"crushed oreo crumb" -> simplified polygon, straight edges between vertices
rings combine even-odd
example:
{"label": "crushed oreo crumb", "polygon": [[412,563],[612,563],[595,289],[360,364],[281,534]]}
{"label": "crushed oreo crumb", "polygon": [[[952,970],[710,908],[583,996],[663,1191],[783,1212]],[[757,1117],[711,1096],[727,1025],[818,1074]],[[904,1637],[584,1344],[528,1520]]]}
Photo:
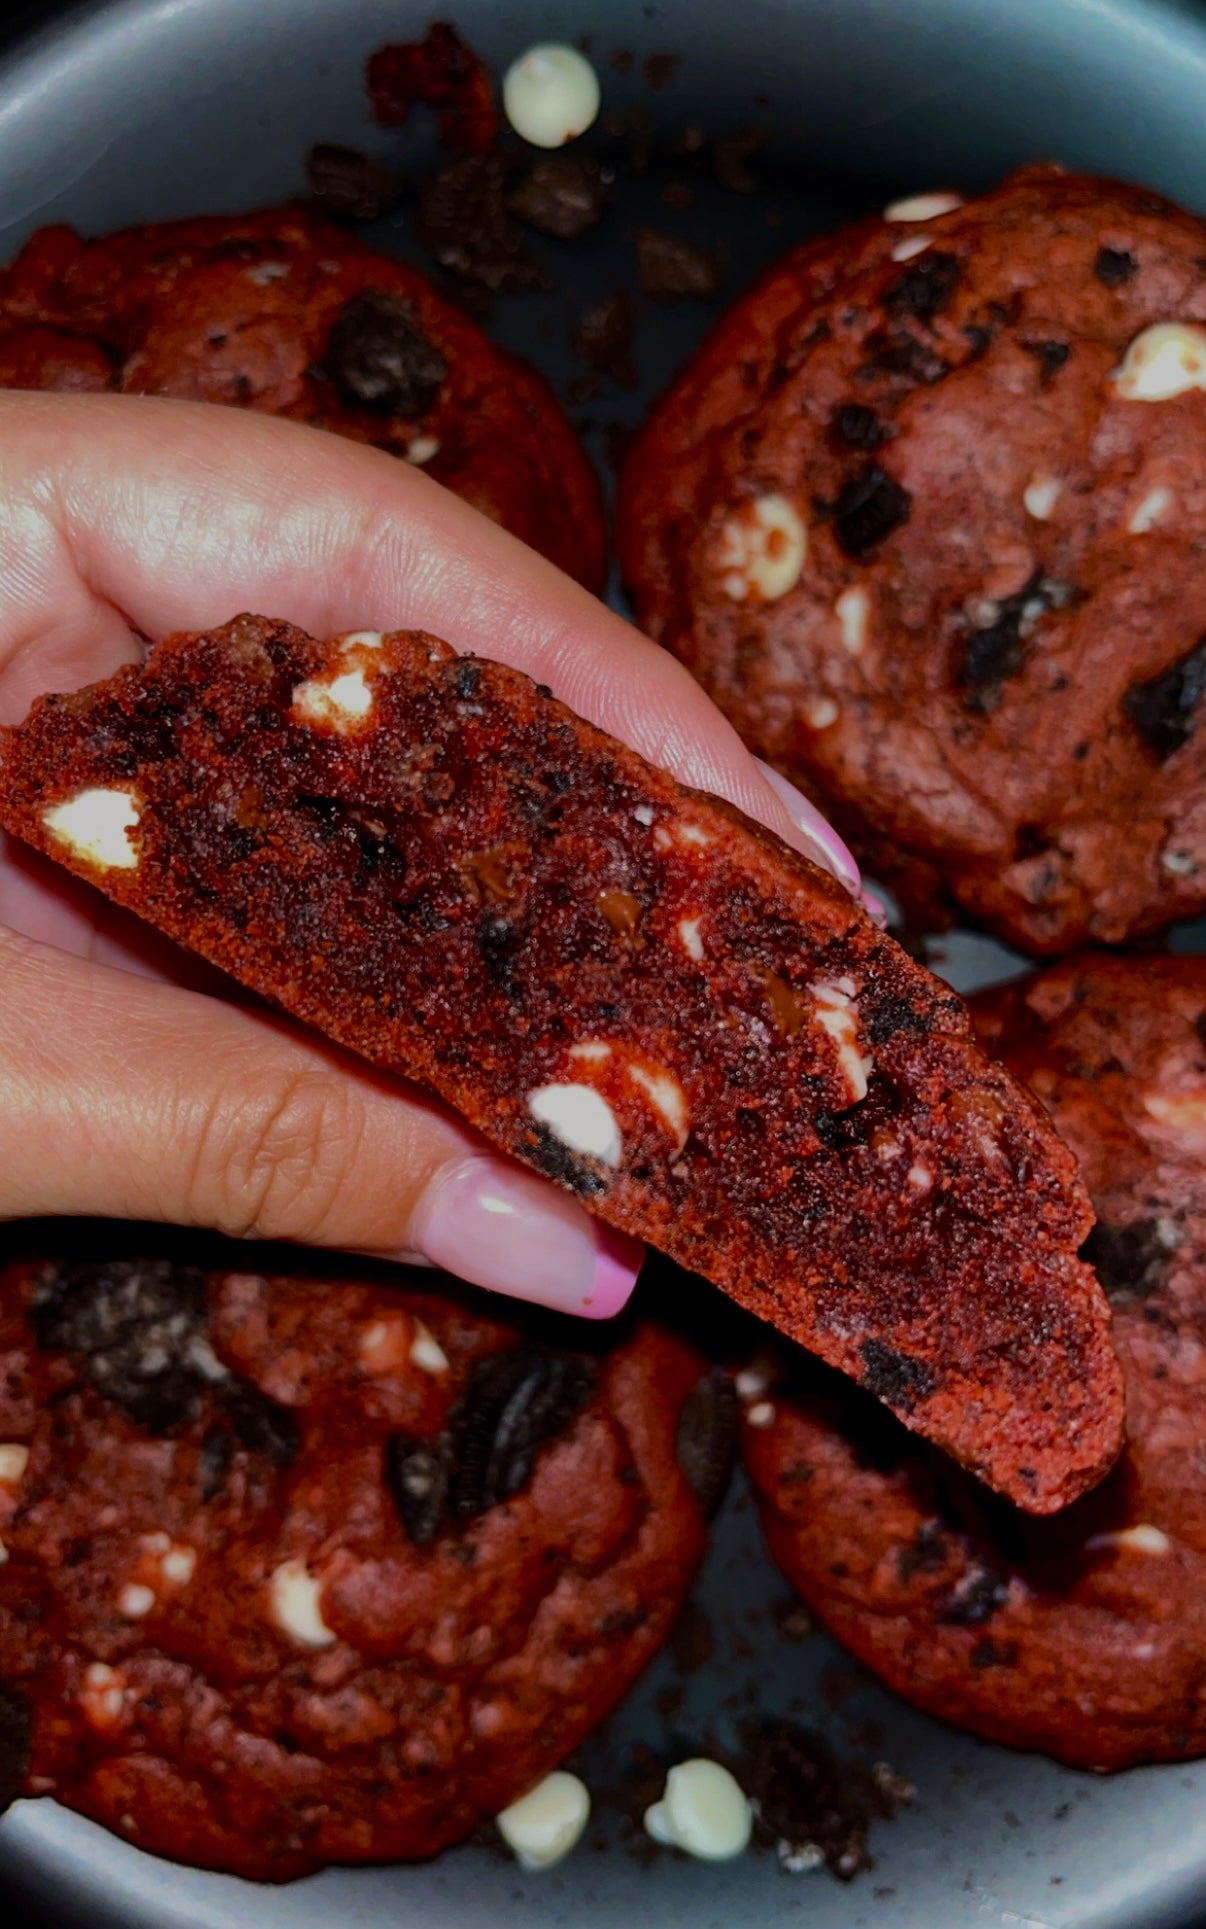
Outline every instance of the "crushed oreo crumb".
{"label": "crushed oreo crumb", "polygon": [[1125,250],[1104,246],[1098,250],[1093,267],[1094,276],[1107,288],[1114,289],[1129,281],[1137,271],[1138,263],[1130,253]]}
{"label": "crushed oreo crumb", "polygon": [[889,993],[881,997],[872,1012],[867,1027],[871,1043],[879,1047],[899,1032],[926,1033],[931,1029],[928,1013],[918,1009],[905,997]]}
{"label": "crushed oreo crumb", "polygon": [[466,154],[439,173],[423,190],[417,227],[419,239],[437,262],[452,274],[499,295],[546,290],[550,284],[545,270],[527,253],[520,231],[508,208],[506,164],[497,154]]}
{"label": "crushed oreo crumb", "polygon": [[902,378],[908,382],[927,386],[940,382],[950,371],[950,363],[936,352],[932,345],[898,326],[890,330],[877,329],[866,339],[871,358],[856,371],[860,380],[869,381],[884,375]]}
{"label": "crushed oreo crumb", "polygon": [[771,1721],[755,1732],[750,1744],[751,1764],[747,1780],[759,1839],[774,1845],[785,1872],[803,1872],[824,1865],[841,1881],[849,1882],[873,1865],[868,1836],[876,1819],[891,1819],[900,1803],[913,1800],[913,1786],[883,1762],[869,1768],[840,1760],[822,1736],[798,1724]]}
{"label": "crushed oreo crumb", "polygon": [[876,1398],[908,1411],[920,1400],[928,1399],[936,1389],[936,1382],[930,1369],[923,1363],[873,1338],[862,1343],[859,1350],[865,1365],[860,1384]]}
{"label": "crushed oreo crumb", "polygon": [[998,706],[1002,684],[1018,673],[1025,659],[1023,644],[1044,614],[1051,610],[1066,608],[1076,599],[1074,586],[1060,580],[1047,578],[1037,571],[1020,591],[997,602],[994,620],[970,634],[964,641],[958,679],[966,709],[981,714],[990,714]]}
{"label": "crushed oreo crumb", "polygon": [[610,190],[599,164],[584,156],[555,153],[538,158],[508,193],[506,203],[508,210],[526,225],[562,241],[573,241],[592,229],[601,219]]}
{"label": "crushed oreo crumb", "polygon": [[378,219],[401,195],[401,182],[385,165],[358,150],[334,144],[322,143],[311,147],[306,159],[306,173],[310,206],[337,221],[366,222]]}
{"label": "crushed oreo crumb", "polygon": [[330,329],[323,360],[325,370],[345,405],[416,418],[428,412],[437,399],[448,372],[448,363],[419,328],[410,304],[395,296],[368,288],[346,302]]}
{"label": "crushed oreo crumb", "polygon": [[644,227],[637,231],[636,242],[639,281],[642,291],[652,299],[665,300],[695,299],[704,300],[714,299],[720,291],[722,278],[719,263],[715,255],[676,236],[654,228]]}
{"label": "crushed oreo crumb", "polygon": [[1164,762],[1188,743],[1196,724],[1196,714],[1206,688],[1206,636],[1181,661],[1150,681],[1133,686],[1123,698],[1123,709],[1160,762]]}
{"label": "crushed oreo crumb", "polygon": [[984,1625],[1008,1600],[1009,1584],[1004,1577],[985,1566],[973,1562],[967,1569],[938,1610],[937,1618],[942,1624],[971,1627]]}
{"label": "crushed oreo crumb", "polygon": [[281,1469],[292,1465],[300,1451],[301,1437],[296,1419],[289,1409],[275,1401],[249,1382],[233,1380],[222,1392],[222,1405],[241,1444],[249,1451],[264,1455]]}
{"label": "crushed oreo crumb", "polygon": [[476,1361],[454,1421],[454,1456],[449,1488],[449,1509],[456,1519],[471,1518],[513,1495],[530,1480],[538,1451],[568,1427],[588,1401],[596,1383],[593,1363],[585,1356],[535,1348],[521,1348]]}
{"label": "crushed oreo crumb", "polygon": [[844,484],[834,504],[833,523],[835,537],[843,552],[857,561],[864,558],[911,515],[911,495],[877,464],[866,467]]}
{"label": "crushed oreo crumb", "polygon": [[135,1423],[159,1434],[185,1423],[197,1411],[204,1379],[198,1365],[206,1318],[205,1280],[200,1270],[157,1259],[133,1259],[100,1264],[70,1263],[46,1268],[30,1307],[30,1320],[40,1348],[64,1350],[78,1357],[87,1379],[99,1395],[123,1409]]}
{"label": "crushed oreo crumb", "polygon": [[855,403],[846,403],[836,409],[829,420],[832,439],[846,447],[868,451],[875,449],[890,438],[891,431],[871,407]]}
{"label": "crushed oreo crumb", "polygon": [[32,1710],[27,1696],[15,1686],[0,1681],[0,1815],[22,1794],[31,1751],[32,1735]]}
{"label": "crushed oreo crumb", "polygon": [[889,314],[929,322],[946,307],[961,277],[962,267],[957,257],[947,252],[929,249],[909,266],[885,293],[884,304]]}
{"label": "crushed oreo crumb", "polygon": [[738,1426],[738,1401],[730,1375],[717,1368],[702,1377],[681,1407],[676,1436],[676,1456],[707,1520],[713,1518],[728,1485],[735,1455]]}
{"label": "crushed oreo crumb", "polygon": [[921,1523],[912,1541],[900,1549],[897,1558],[898,1571],[902,1583],[908,1583],[918,1573],[939,1571],[945,1566],[949,1553],[949,1544],[943,1520],[936,1516]]}
{"label": "crushed oreo crumb", "polygon": [[1170,1256],[1176,1245],[1176,1229],[1171,1223],[1150,1217],[1134,1221],[1125,1226],[1115,1226],[1099,1220],[1080,1248],[1080,1257],[1094,1268],[1104,1291],[1113,1304],[1147,1298],[1166,1284]]}
{"label": "crushed oreo crumb", "polygon": [[412,1441],[401,1435],[393,1436],[387,1444],[386,1456],[387,1481],[409,1540],[414,1547],[422,1548],[434,1541],[445,1519],[452,1462],[453,1446],[451,1434],[444,1431],[435,1442]]}
{"label": "crushed oreo crumb", "polygon": [[1023,340],[1020,344],[1024,351],[1035,356],[1040,363],[1040,383],[1043,388],[1049,387],[1068,359],[1071,351],[1069,345],[1061,341],[1048,339],[1044,340]]}

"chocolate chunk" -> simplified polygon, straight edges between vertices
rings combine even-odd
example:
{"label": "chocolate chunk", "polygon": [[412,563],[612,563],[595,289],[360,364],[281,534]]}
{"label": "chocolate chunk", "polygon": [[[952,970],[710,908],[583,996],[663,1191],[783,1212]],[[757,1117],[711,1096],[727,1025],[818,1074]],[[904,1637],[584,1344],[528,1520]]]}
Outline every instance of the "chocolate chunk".
{"label": "chocolate chunk", "polygon": [[477,1361],[454,1422],[454,1454],[449,1490],[450,1513],[459,1520],[474,1517],[513,1495],[530,1480],[538,1451],[568,1427],[590,1398],[595,1382],[594,1364],[581,1355],[524,1347]]}
{"label": "chocolate chunk", "polygon": [[414,1547],[425,1547],[435,1539],[445,1521],[453,1451],[452,1436],[446,1431],[434,1442],[413,1441],[397,1434],[387,1442],[386,1465],[388,1483],[408,1538]]}
{"label": "chocolate chunk", "polygon": [[0,1682],[0,1815],[22,1794],[31,1751],[33,1722],[29,1698],[16,1686]]}
{"label": "chocolate chunk", "polygon": [[154,1433],[164,1433],[188,1421],[198,1408],[202,1383],[201,1367],[206,1307],[203,1273],[157,1258],[50,1267],[44,1275],[30,1307],[30,1319],[40,1347],[64,1350],[78,1357],[84,1374],[99,1395],[122,1408],[136,1423]]}
{"label": "chocolate chunk", "polygon": [[961,277],[961,263],[955,255],[939,250],[928,250],[907,268],[885,293],[884,304],[889,313],[898,317],[909,317],[928,322],[946,307]]}
{"label": "chocolate chunk", "polygon": [[754,1803],[760,1832],[776,1844],[784,1868],[807,1869],[823,1862],[838,1879],[847,1882],[872,1865],[867,1839],[876,1811],[884,1813],[884,1804],[873,1799],[870,1772],[857,1766],[842,1764],[821,1736],[795,1723],[768,1723],[753,1746],[749,1792]]}
{"label": "chocolate chunk", "polygon": [[336,220],[356,222],[376,220],[401,195],[401,182],[386,166],[356,149],[323,143],[311,147],[305,161],[310,203],[317,210]]}
{"label": "chocolate chunk", "polygon": [[899,1032],[926,1033],[930,1028],[930,1022],[925,1013],[918,1010],[905,998],[895,994],[885,994],[876,1005],[867,1024],[868,1034],[873,1045],[882,1045]]}
{"label": "chocolate chunk", "polygon": [[950,363],[940,356],[931,345],[903,329],[898,328],[888,331],[876,330],[866,340],[872,357],[856,371],[860,379],[871,380],[883,375],[899,376],[911,383],[932,385],[943,379],[950,371]]}
{"label": "chocolate chunk", "polygon": [[736,1448],[739,1409],[732,1379],[718,1368],[700,1378],[681,1408],[676,1435],[676,1454],[684,1475],[693,1489],[706,1519],[712,1519],[728,1486]]}
{"label": "chocolate chunk", "polygon": [[597,163],[585,157],[557,153],[541,157],[528,169],[507,196],[507,207],[519,220],[542,233],[564,241],[575,240],[595,226],[601,217],[611,189]]}
{"label": "chocolate chunk", "polygon": [[1176,1246],[1161,1233],[1161,1222],[1154,1218],[1142,1218],[1122,1227],[1098,1221],[1080,1249],[1080,1257],[1093,1266],[1108,1298],[1114,1303],[1143,1299],[1160,1290],[1167,1281],[1170,1253]]}
{"label": "chocolate chunk", "polygon": [[1024,351],[1035,356],[1040,362],[1040,383],[1045,390],[1066,363],[1071,352],[1068,344],[1055,340],[1043,340],[1024,340],[1020,344]]}
{"label": "chocolate chunk", "polygon": [[1115,288],[1130,280],[1137,273],[1138,264],[1135,258],[1125,250],[1104,246],[1099,249],[1094,262],[1093,271],[1097,279],[1108,288]]}
{"label": "chocolate chunk", "polygon": [[834,506],[833,526],[836,539],[843,552],[857,561],[865,557],[900,525],[907,521],[911,512],[911,495],[878,465],[869,465],[843,485]]}
{"label": "chocolate chunk", "polygon": [[574,354],[596,373],[605,375],[622,387],[634,387],[638,378],[632,354],[635,325],[635,314],[631,295],[626,289],[620,289],[606,295],[583,310],[571,334],[571,344]]}
{"label": "chocolate chunk", "polygon": [[891,432],[872,408],[855,403],[842,404],[832,413],[830,426],[833,439],[847,447],[869,451],[874,449],[890,438]]}
{"label": "chocolate chunk", "polygon": [[425,187],[421,200],[418,228],[419,239],[444,269],[497,294],[531,292],[548,288],[549,277],[527,252],[517,226],[507,209],[506,166],[497,155],[468,154],[446,168]]}
{"label": "chocolate chunk", "polygon": [[912,1541],[900,1550],[896,1561],[902,1583],[910,1582],[917,1573],[939,1571],[946,1565],[950,1549],[950,1544],[941,1519],[937,1517],[925,1521],[919,1526]]}
{"label": "chocolate chunk", "polygon": [[1005,1604],[1009,1593],[1009,1581],[989,1568],[973,1562],[968,1568],[939,1609],[937,1617],[942,1624],[973,1627],[983,1625]]}
{"label": "chocolate chunk", "polygon": [[423,334],[408,303],[395,296],[369,288],[347,301],[330,329],[323,364],[343,403],[380,412],[416,417],[424,414],[434,405],[449,370],[445,359]]}
{"label": "chocolate chunk", "polygon": [[1186,657],[1151,681],[1133,686],[1123,698],[1123,708],[1160,762],[1164,762],[1183,747],[1193,733],[1198,705],[1206,689],[1206,637],[1203,637]]}
{"label": "chocolate chunk", "polygon": [[909,1412],[918,1400],[928,1399],[935,1391],[936,1383],[930,1369],[924,1364],[876,1340],[862,1342],[859,1349],[864,1363],[861,1384],[875,1397]]}
{"label": "chocolate chunk", "polygon": [[639,280],[642,291],[651,298],[665,300],[694,299],[708,300],[716,298],[721,286],[721,274],[718,261],[713,254],[678,237],[657,229],[645,227],[637,231],[636,240]]}
{"label": "chocolate chunk", "polygon": [[278,1467],[285,1468],[292,1464],[300,1451],[301,1439],[297,1422],[292,1412],[272,1399],[249,1382],[237,1380],[223,1390],[222,1402],[240,1442],[249,1451],[265,1455]]}

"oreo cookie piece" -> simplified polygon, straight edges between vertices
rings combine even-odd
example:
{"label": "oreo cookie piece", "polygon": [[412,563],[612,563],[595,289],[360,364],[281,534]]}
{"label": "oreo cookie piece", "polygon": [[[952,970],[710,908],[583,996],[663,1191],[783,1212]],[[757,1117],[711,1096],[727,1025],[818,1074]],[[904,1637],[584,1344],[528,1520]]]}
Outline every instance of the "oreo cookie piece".
{"label": "oreo cookie piece", "polygon": [[1084,1248],[1114,1307],[1114,1336],[1127,1388],[1128,1449],[1103,1485],[1041,1524],[999,1502],[821,1369],[806,1365],[777,1385],[758,1384],[745,1405],[742,1445],[771,1552],[808,1606],[856,1656],[908,1700],[986,1738],[1042,1751],[1079,1767],[1106,1769],[1206,1754],[1206,1462],[1206,1384],[1196,1366],[1206,1340],[1206,1043],[1206,958],[1115,959],[1088,953],[972,1003],[984,1040],[1037,1092],[1080,1160],[1099,1218]]}
{"label": "oreo cookie piece", "polygon": [[630,1318],[608,1335],[543,1314],[498,1316],[494,1302],[429,1275],[261,1272],[265,1250],[229,1248],[203,1272],[155,1252],[111,1259],[31,1260],[0,1272],[0,1538],[0,1806],[20,1794],[52,1795],[158,1855],[274,1881],[334,1863],[425,1857],[469,1834],[538,1782],[616,1702],[662,1641],[683,1603],[705,1545],[704,1509],[678,1456],[682,1420],[701,1378],[702,1357],[658,1325]]}
{"label": "oreo cookie piece", "polygon": [[1206,911],[1206,585],[1199,563],[1206,518],[1199,452],[1206,419],[1206,223],[1135,188],[1031,166],[976,200],[918,195],[843,233],[803,242],[738,300],[660,402],[625,457],[616,509],[620,558],[643,627],[685,662],[754,750],[813,795],[922,930],[970,916],[1024,951],[1053,956],[1090,941],[1114,944]]}

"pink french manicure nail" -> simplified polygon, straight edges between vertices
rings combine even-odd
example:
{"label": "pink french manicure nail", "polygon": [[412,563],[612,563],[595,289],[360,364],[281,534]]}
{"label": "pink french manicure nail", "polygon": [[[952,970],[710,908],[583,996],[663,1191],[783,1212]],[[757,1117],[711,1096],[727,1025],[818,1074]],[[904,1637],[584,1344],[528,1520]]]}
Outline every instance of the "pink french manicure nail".
{"label": "pink french manicure nail", "polygon": [[809,843],[814,860],[830,870],[855,897],[860,894],[860,871],[854,856],[844,842],[815,806],[781,774],[760,758],[756,762],[765,779],[784,805],[797,829]]}
{"label": "pink french manicure nail", "polygon": [[627,1301],[640,1270],[644,1249],[636,1242],[590,1219],[580,1206],[545,1183],[500,1158],[472,1157],[441,1172],[427,1189],[416,1212],[407,1243],[436,1266],[474,1284],[564,1312],[599,1320],[614,1316]]}

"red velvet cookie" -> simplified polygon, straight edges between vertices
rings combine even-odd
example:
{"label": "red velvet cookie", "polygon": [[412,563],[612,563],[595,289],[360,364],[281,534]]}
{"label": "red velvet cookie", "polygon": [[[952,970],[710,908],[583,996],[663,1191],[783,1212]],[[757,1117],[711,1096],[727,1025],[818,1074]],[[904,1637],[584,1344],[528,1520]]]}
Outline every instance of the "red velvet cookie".
{"label": "red velvet cookie", "polygon": [[1206,910],[1206,593],[1198,553],[1206,536],[1206,224],[1144,191],[1032,167],[977,201],[923,195],[851,230],[797,247],[734,306],[658,407],[625,463],[618,510],[621,560],[645,628],[684,660],[755,749],[816,794],[872,868],[930,922],[960,908],[1027,950],[1058,953],[1088,938],[1114,942]]}
{"label": "red velvet cookie", "polygon": [[65,226],[40,230],[0,275],[0,384],[13,387],[164,395],[243,406],[301,421],[377,446],[414,463],[596,591],[605,569],[605,536],[598,481],[544,378],[503,352],[415,269],[368,249],[338,227],[296,209],[143,226],[87,243]]}
{"label": "red velvet cookie", "polygon": [[1051,1522],[1034,1522],[995,1501],[831,1378],[756,1390],[746,1408],[743,1442],[772,1554],[811,1607],[853,1652],[906,1698],[987,1738],[1037,1748],[1075,1765],[1103,1769],[1206,1753],[1206,1174],[1206,960],[1195,958],[1104,959],[1088,955],[974,1003],[981,1032],[1041,1097],[1080,1162],[1100,1219],[1085,1247],[1113,1304],[1115,1340],[1126,1378],[1129,1448],[1108,1482]]}
{"label": "red velvet cookie", "polygon": [[882,933],[836,882],[729,806],[680,786],[517,672],[418,634],[351,634],[320,643],[285,624],[246,616],[215,632],[163,642],[145,664],[76,695],[48,697],[0,741],[0,821],[168,933],[341,1044],[436,1091],[504,1149],[574,1192],[603,1219],[667,1252],[858,1379],[904,1418],[1032,1511],[1050,1512],[1102,1477],[1120,1447],[1121,1394],[1103,1294],[1075,1253],[1091,1222],[1072,1160],[1035,1104],[976,1048],[962,1003]]}
{"label": "red velvet cookie", "polygon": [[[432,1276],[390,1285],[382,1275],[203,1270],[160,1255],[13,1264],[0,1278],[0,1763],[5,1794],[51,1795],[156,1854],[261,1879],[282,1880],[331,1863],[424,1857],[464,1837],[535,1784],[606,1714],[657,1650],[688,1590],[705,1544],[703,1507],[691,1479],[714,1489],[724,1407],[700,1356],[657,1325],[632,1319],[607,1333],[557,1319],[508,1313]],[[263,1264],[264,1251],[227,1251],[224,1263]]]}

